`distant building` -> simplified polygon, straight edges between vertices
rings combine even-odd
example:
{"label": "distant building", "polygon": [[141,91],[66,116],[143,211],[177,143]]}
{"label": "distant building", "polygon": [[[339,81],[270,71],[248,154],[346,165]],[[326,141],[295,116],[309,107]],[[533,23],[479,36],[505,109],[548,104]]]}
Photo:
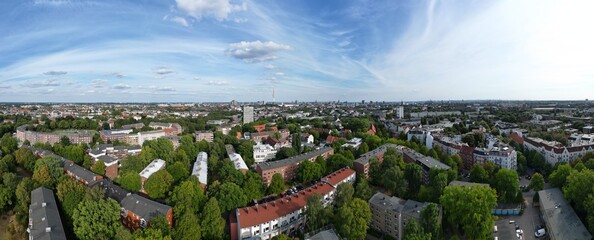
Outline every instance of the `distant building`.
{"label": "distant building", "polygon": [[92,185],[97,181],[98,181],[104,178],[103,177],[92,172],[87,169],[80,166],[71,161],[67,160],[64,163],[64,170],[65,174],[82,183],[87,186]]}
{"label": "distant building", "polygon": [[128,140],[128,136],[133,130],[129,128],[127,129],[120,129],[106,130],[99,131],[100,137],[104,142],[112,141],[110,142],[116,141],[127,142]]}
{"label": "distant building", "polygon": [[[401,240],[403,238],[404,228],[407,223],[412,220],[416,221],[420,221],[420,212],[430,203],[423,203],[412,200],[406,200],[395,197],[391,197],[380,192],[377,192],[369,201],[369,206],[372,213],[372,219],[370,223],[370,227],[386,234],[395,239]],[[441,219],[441,207],[439,215]]]}
{"label": "distant building", "polygon": [[274,159],[276,155],[277,151],[275,148],[267,144],[262,144],[258,143],[255,145],[253,145],[253,156],[255,163],[259,163],[264,162],[271,159]]}
{"label": "distant building", "polygon": [[404,157],[404,161],[408,163],[412,162],[420,166],[422,170],[423,180],[425,184],[429,184],[429,171],[433,168],[444,170],[449,170],[450,168],[449,166],[433,158],[419,153],[409,148],[405,147],[400,147],[399,150]]}
{"label": "distant building", "polygon": [[214,133],[211,131],[196,131],[194,134],[196,142],[203,141],[203,140],[210,143],[211,142],[213,142],[214,138]]}
{"label": "distant building", "polygon": [[[161,130],[156,130],[152,131],[140,132],[136,134],[135,139],[136,139],[135,144],[141,145],[142,146],[144,142],[144,141],[153,140],[166,136],[166,135],[165,131]],[[133,136],[135,135],[130,135]]]}
{"label": "distant building", "polygon": [[208,184],[207,180],[208,170],[208,154],[205,152],[199,152],[196,158],[196,160],[193,166],[192,172],[192,176],[196,176],[200,184],[203,189],[206,188],[207,184]]}
{"label": "distant building", "polygon": [[362,175],[366,177],[369,177],[369,168],[370,164],[369,162],[373,157],[377,158],[380,163],[383,162],[384,156],[384,155],[390,147],[396,149],[398,145],[392,144],[385,144],[373,150],[361,155],[360,157],[353,162],[354,169],[356,170],[357,174]]}
{"label": "distant building", "polygon": [[243,123],[246,124],[250,123],[254,121],[254,108],[249,106],[244,106],[243,111]]}
{"label": "distant building", "polygon": [[558,142],[548,141],[539,138],[523,137],[525,147],[531,150],[534,150],[543,155],[547,163],[551,164],[553,166],[557,163],[568,163],[582,156],[590,151],[594,151],[594,143],[585,145],[566,147],[559,143]]}
{"label": "distant building", "polygon": [[43,187],[39,187],[31,192],[31,202],[29,208],[29,222],[27,230],[29,234],[29,240],[59,240],[66,239],[65,233],[60,216],[57,203],[54,197],[52,190]]}
{"label": "distant building", "polygon": [[165,168],[165,161],[161,159],[155,159],[138,174],[141,176],[141,191],[145,192],[144,191],[144,184],[147,179],[153,174],[160,170]]}
{"label": "distant building", "polygon": [[326,147],[317,150],[289,158],[281,160],[270,162],[264,162],[257,165],[256,170],[262,177],[263,182],[268,185],[271,181],[274,174],[278,173],[282,175],[286,181],[292,181],[296,176],[296,172],[299,164],[306,160],[310,161],[314,161],[318,156],[322,156],[325,159],[334,154],[334,149],[330,147]]}
{"label": "distant building", "polygon": [[400,106],[396,108],[397,116],[398,119],[403,119],[404,117],[404,107],[402,106]]}
{"label": "distant building", "polygon": [[353,138],[349,140],[344,144],[343,143],[342,147],[351,147],[357,149],[359,148],[363,141],[361,138]]}
{"label": "distant building", "polygon": [[232,126],[230,125],[221,125],[216,127],[216,131],[218,131],[225,135],[228,135],[230,132],[232,128]]}
{"label": "distant building", "polygon": [[343,168],[325,177],[319,182],[305,189],[293,194],[278,199],[253,206],[235,209],[229,216],[230,222],[230,236],[232,240],[245,239],[266,239],[268,240],[277,235],[284,234],[292,236],[297,234],[300,230],[305,227],[306,217],[304,213],[308,198],[314,194],[318,194],[322,196],[322,203],[324,207],[333,204],[336,187],[343,183],[353,184],[355,180],[355,172],[348,168]]}
{"label": "distant building", "polygon": [[151,122],[148,126],[155,129],[159,129],[163,130],[166,135],[178,135],[182,133],[183,131],[183,129],[180,124],[176,123],[167,123],[155,122]]}
{"label": "distant building", "polygon": [[29,130],[29,125],[24,125],[17,128],[16,136],[19,141],[23,142],[28,140],[31,144],[40,143],[47,143],[52,144],[59,143],[62,137],[67,137],[72,144],[87,144],[92,142],[93,136],[91,132],[86,130],[79,130],[72,132],[35,132]]}
{"label": "distant building", "polygon": [[553,240],[561,240],[565,239],[580,240],[591,240],[592,236],[580,220],[571,206],[563,195],[562,191],[558,188],[553,188],[539,191],[540,210],[545,223],[548,237]]}

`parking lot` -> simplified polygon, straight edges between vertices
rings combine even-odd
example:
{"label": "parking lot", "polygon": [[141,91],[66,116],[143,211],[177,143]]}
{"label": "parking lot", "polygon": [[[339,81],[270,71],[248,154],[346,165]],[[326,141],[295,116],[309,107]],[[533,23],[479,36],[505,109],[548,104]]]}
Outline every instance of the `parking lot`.
{"label": "parking lot", "polygon": [[[517,224],[519,228],[523,230],[522,239],[533,240],[537,238],[534,235],[537,226],[544,224],[540,215],[540,211],[538,207],[532,207],[532,199],[535,192],[531,190],[527,192],[523,192],[523,196],[527,203],[522,215],[518,216],[500,216],[496,223],[495,223],[498,228],[498,232],[493,235],[498,237],[498,239],[517,239],[516,234],[516,229],[515,225]],[[519,185],[529,185],[529,180],[522,178]],[[545,236],[537,239],[548,239],[549,238]],[[510,220],[514,221],[516,223],[510,223]]]}

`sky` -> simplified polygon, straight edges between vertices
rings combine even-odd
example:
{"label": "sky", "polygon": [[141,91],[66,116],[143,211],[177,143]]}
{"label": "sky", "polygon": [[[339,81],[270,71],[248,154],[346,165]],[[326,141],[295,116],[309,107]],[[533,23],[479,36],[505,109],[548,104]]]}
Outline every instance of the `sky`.
{"label": "sky", "polygon": [[0,102],[158,102],[295,101],[395,101],[492,99],[511,100],[577,100],[594,98],[594,13],[594,1],[505,0],[493,1],[471,0],[323,0],[129,0],[1,0],[0,8]]}

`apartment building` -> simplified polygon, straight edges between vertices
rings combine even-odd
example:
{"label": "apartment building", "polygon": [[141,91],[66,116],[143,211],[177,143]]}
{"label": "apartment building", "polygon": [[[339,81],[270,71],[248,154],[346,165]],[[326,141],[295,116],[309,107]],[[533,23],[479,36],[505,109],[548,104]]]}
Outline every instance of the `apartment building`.
{"label": "apartment building", "polygon": [[62,137],[67,137],[71,143],[76,144],[88,144],[92,142],[93,136],[90,131],[82,130],[78,130],[74,132],[35,132],[29,130],[29,125],[24,125],[17,128],[16,136],[19,141],[23,142],[28,140],[31,144],[40,143],[47,143],[52,144],[59,143]]}
{"label": "apartment building", "polygon": [[141,191],[144,192],[144,184],[147,179],[153,174],[160,170],[165,168],[165,161],[161,159],[155,159],[138,174],[141,176]]}
{"label": "apartment building", "polygon": [[205,189],[208,183],[207,181],[208,169],[208,154],[205,152],[199,152],[196,158],[196,160],[193,166],[192,172],[192,176],[196,176],[202,188]]}
{"label": "apartment building", "polygon": [[210,143],[213,142],[214,138],[214,133],[211,131],[197,131],[194,133],[195,141],[198,142],[203,141],[203,140]]}
{"label": "apartment building", "polygon": [[135,135],[129,135],[130,141],[128,141],[134,144],[143,145],[144,141],[153,140],[157,139],[158,138],[164,137],[168,134],[163,130],[156,130],[152,131],[140,132]]}
{"label": "apartment building", "polygon": [[253,122],[254,120],[254,108],[249,106],[244,106],[243,109],[243,124],[247,124]]}
{"label": "apartment building", "polygon": [[309,197],[315,194],[322,196],[322,205],[327,206],[333,203],[336,187],[340,184],[344,183],[353,184],[355,180],[355,171],[348,168],[343,168],[325,177],[319,182],[305,189],[294,194],[261,204],[237,209],[230,214],[230,232],[232,240],[243,239],[261,239],[266,240],[280,234],[293,235],[303,228],[305,223],[305,208]]}
{"label": "apartment building", "polygon": [[183,132],[183,128],[177,123],[168,123],[154,122],[150,122],[148,126],[154,129],[161,129],[167,135],[178,135],[182,133]]}
{"label": "apartment building", "polygon": [[122,129],[106,130],[99,131],[100,137],[104,142],[113,141],[111,142],[116,141],[127,142],[128,140],[128,135],[133,132],[133,130],[129,128],[127,129]]}
{"label": "apartment building", "polygon": [[255,163],[261,163],[271,159],[274,159],[276,155],[277,151],[275,148],[267,144],[262,144],[258,143],[255,145],[253,145],[253,156]]}
{"label": "apartment building", "polygon": [[385,144],[373,150],[361,155],[358,159],[356,159],[353,163],[354,168],[357,173],[357,174],[362,175],[366,177],[369,177],[369,171],[370,161],[373,157],[378,159],[380,163],[383,162],[384,156],[388,149],[389,148],[397,149],[398,146],[394,144]]}
{"label": "apartment building", "polygon": [[[420,212],[430,203],[423,203],[412,200],[406,200],[386,195],[378,191],[369,201],[369,206],[372,213],[372,219],[370,223],[370,227],[386,234],[395,239],[401,240],[403,237],[404,227],[410,220],[419,221],[420,219]],[[440,217],[441,215],[441,207],[440,209]]]}
{"label": "apartment building", "polygon": [[257,165],[256,170],[262,177],[264,183],[270,184],[273,175],[277,173],[281,174],[284,177],[285,181],[289,181],[293,180],[296,176],[296,171],[300,163],[306,160],[310,161],[314,161],[318,156],[322,156],[325,159],[334,154],[333,148],[329,147],[325,147],[320,149],[289,158],[281,160],[270,162],[264,162]]}
{"label": "apartment building", "polygon": [[78,165],[71,161],[68,160],[64,162],[64,170],[65,174],[82,183],[87,186],[94,184],[95,182],[100,180],[104,178],[103,177],[92,172]]}
{"label": "apartment building", "polygon": [[57,203],[54,197],[52,190],[43,187],[39,187],[31,192],[31,202],[29,206],[29,220],[27,230],[29,236],[29,240],[59,240],[66,239],[65,233],[60,216]]}
{"label": "apartment building", "polygon": [[547,163],[551,164],[553,167],[556,163],[563,162],[568,163],[582,156],[587,152],[594,151],[594,144],[590,144],[577,146],[566,147],[559,143],[558,142],[548,141],[539,138],[525,137],[523,139],[524,147],[525,147],[531,150],[534,150],[543,155]]}
{"label": "apartment building", "polygon": [[563,195],[563,192],[558,188],[551,189],[547,189],[539,191],[540,210],[546,226],[547,236],[552,240],[572,239],[579,240],[590,240],[593,238],[579,218],[572,207]]}
{"label": "apartment building", "polygon": [[159,215],[163,215],[170,226],[173,222],[173,208],[169,206],[156,202],[135,194],[128,194],[120,203],[121,207],[120,212],[121,218],[123,225],[130,229],[135,230],[141,228],[146,228],[149,224],[152,218]]}
{"label": "apartment building", "polygon": [[410,163],[414,163],[420,166],[422,170],[423,180],[425,184],[429,184],[429,171],[433,168],[444,170],[449,170],[450,168],[449,166],[433,158],[419,153],[409,148],[405,147],[399,147],[398,149],[403,156],[405,162]]}
{"label": "apartment building", "polygon": [[232,153],[228,155],[231,161],[232,161],[235,168],[237,170],[243,173],[244,174],[249,170],[245,162],[241,156],[241,155],[236,153]]}

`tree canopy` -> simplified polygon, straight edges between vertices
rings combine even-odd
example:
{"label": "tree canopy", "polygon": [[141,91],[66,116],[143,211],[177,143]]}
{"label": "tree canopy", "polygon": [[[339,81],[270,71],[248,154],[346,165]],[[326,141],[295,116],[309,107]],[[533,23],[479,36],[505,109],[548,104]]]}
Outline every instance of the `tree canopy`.
{"label": "tree canopy", "polygon": [[161,198],[165,197],[169,190],[173,182],[173,177],[166,170],[162,169],[154,173],[146,180],[144,184],[144,188],[148,195],[152,198]]}
{"label": "tree canopy", "polygon": [[497,205],[497,196],[495,191],[489,187],[483,186],[464,187],[456,186],[449,186],[445,188],[443,195],[439,198],[444,210],[446,219],[451,226],[462,229],[466,235],[468,239],[484,239],[491,233],[491,229],[494,224],[494,218],[491,213],[492,209]]}

